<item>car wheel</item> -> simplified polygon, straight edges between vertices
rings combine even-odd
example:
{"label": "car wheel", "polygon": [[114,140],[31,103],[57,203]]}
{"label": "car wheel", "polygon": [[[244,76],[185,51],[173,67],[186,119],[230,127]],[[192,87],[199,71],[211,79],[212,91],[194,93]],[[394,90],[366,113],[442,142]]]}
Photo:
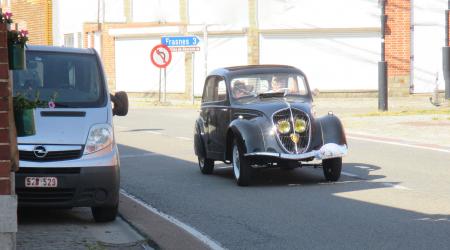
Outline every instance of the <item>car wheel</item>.
{"label": "car wheel", "polygon": [[235,140],[233,144],[232,153],[232,161],[233,171],[236,181],[239,186],[248,186],[250,183],[252,172],[252,170],[248,162],[244,157],[242,147],[238,144],[239,143]]}
{"label": "car wheel", "polygon": [[201,173],[206,174],[211,174],[213,173],[214,165],[214,160],[205,158],[201,156],[198,156],[198,163]]}
{"label": "car wheel", "polygon": [[118,205],[114,205],[116,206],[98,207],[91,207],[91,211],[96,222],[108,222],[113,221],[116,219],[118,212]]}
{"label": "car wheel", "polygon": [[340,178],[342,166],[342,158],[334,158],[330,159],[326,159],[322,161],[324,175],[326,180],[329,181],[336,181]]}

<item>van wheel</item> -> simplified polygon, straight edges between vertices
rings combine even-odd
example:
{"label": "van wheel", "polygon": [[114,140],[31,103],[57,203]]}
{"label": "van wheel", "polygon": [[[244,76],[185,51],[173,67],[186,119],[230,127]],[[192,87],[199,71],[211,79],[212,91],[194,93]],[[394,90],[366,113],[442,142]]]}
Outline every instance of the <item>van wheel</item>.
{"label": "van wheel", "polygon": [[201,173],[206,174],[212,174],[214,169],[214,160],[205,158],[201,156],[198,156],[198,163]]}
{"label": "van wheel", "polygon": [[335,181],[339,180],[341,174],[342,164],[342,158],[332,158],[330,159],[326,159],[322,161],[324,175],[326,180],[329,181]]}
{"label": "van wheel", "polygon": [[105,207],[91,207],[91,211],[95,221],[98,222],[108,222],[113,221],[116,219],[118,212],[118,205],[110,207],[111,206]]}

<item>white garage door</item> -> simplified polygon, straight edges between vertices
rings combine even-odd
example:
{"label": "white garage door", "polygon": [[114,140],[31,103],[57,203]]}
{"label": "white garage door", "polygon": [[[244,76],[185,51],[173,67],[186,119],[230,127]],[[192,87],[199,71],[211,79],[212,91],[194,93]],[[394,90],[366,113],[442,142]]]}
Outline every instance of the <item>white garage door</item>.
{"label": "white garage door", "polygon": [[[150,56],[151,49],[160,43],[160,37],[150,39],[150,38],[141,39],[135,38],[117,38],[115,42],[115,55],[116,77],[116,88],[118,91],[139,92],[157,92],[159,89],[159,76],[160,70],[151,63]],[[184,93],[185,89],[185,76],[184,53],[172,53],[172,59],[171,63],[167,68],[167,92],[172,93]]]}
{"label": "white garage door", "polygon": [[436,85],[436,76],[438,76],[439,89],[444,89],[444,81],[442,73],[442,48],[445,44],[445,10],[447,6],[447,0],[437,0],[433,1],[425,0],[414,0],[414,62],[413,60],[414,69],[413,76],[414,92],[417,93],[432,92]]}
{"label": "white garage door", "polygon": [[234,36],[230,35],[226,36],[223,35],[219,36],[208,36],[207,60],[207,64],[205,68],[205,55],[206,49],[203,41],[201,45],[201,51],[195,54],[194,77],[195,84],[194,88],[196,96],[201,96],[202,94],[206,73],[208,73],[215,69],[223,67],[242,65],[247,65],[247,38],[244,36]]}
{"label": "white garage door", "polygon": [[378,68],[377,63],[380,59],[380,40],[379,33],[375,32],[369,32],[367,33],[338,34],[329,33],[297,35],[261,35],[260,40],[260,62],[263,64],[285,64],[297,67],[303,71],[308,77],[311,89],[316,88],[320,90],[374,90],[378,88]]}

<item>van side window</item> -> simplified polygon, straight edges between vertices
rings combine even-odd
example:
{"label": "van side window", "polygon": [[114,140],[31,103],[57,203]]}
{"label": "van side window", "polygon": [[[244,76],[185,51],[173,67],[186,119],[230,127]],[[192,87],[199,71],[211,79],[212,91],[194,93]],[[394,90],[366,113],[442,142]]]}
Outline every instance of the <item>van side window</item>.
{"label": "van side window", "polygon": [[212,102],[223,101],[227,99],[227,94],[225,81],[223,78],[217,77],[210,77],[205,84],[206,84],[203,95],[202,100],[202,102]]}

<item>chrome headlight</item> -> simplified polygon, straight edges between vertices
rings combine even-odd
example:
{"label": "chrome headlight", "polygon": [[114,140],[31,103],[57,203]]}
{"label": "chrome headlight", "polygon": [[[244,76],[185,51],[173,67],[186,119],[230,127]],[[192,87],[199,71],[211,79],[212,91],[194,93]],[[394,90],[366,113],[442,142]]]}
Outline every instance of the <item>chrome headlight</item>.
{"label": "chrome headlight", "polygon": [[290,132],[291,128],[289,121],[285,120],[281,120],[277,122],[277,128],[278,132],[282,134],[286,134]]}
{"label": "chrome headlight", "polygon": [[111,145],[113,141],[113,130],[111,126],[107,124],[97,124],[93,126],[92,126],[89,132],[85,147],[84,154],[90,154],[101,150]]}
{"label": "chrome headlight", "polygon": [[306,131],[306,122],[302,119],[299,118],[295,119],[295,121],[294,128],[295,132],[300,133],[304,133],[302,132]]}

